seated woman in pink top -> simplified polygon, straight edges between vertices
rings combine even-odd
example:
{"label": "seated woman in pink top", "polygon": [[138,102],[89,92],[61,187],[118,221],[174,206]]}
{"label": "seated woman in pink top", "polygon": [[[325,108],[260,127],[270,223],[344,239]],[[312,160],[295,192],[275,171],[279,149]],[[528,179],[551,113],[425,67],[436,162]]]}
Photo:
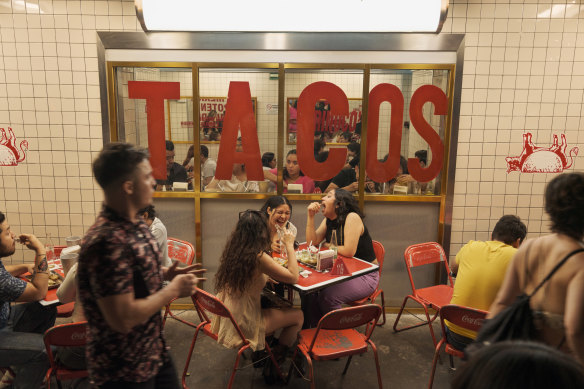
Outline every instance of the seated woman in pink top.
{"label": "seated woman in pink top", "polygon": [[[283,171],[284,189],[284,193],[288,192],[287,185],[292,184],[300,184],[304,187],[302,193],[313,193],[315,189],[315,184],[313,180],[303,174],[298,163],[296,152],[296,148],[289,151],[286,157],[286,165]],[[265,174],[265,178],[276,182],[277,169],[271,169],[269,174]]]}

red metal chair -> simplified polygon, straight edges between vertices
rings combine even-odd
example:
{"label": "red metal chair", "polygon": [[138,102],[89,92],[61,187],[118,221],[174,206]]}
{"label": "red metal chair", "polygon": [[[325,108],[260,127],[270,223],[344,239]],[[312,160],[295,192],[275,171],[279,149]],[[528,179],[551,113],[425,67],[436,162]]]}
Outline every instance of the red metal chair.
{"label": "red metal chair", "polygon": [[[302,330],[299,335],[298,345],[292,360],[295,361],[298,351],[302,353],[308,362],[309,372],[308,379],[311,383],[311,389],[315,388],[313,365],[312,360],[330,360],[342,357],[349,356],[342,374],[346,373],[353,355],[362,354],[368,351],[368,345],[373,350],[377,372],[379,388],[382,389],[382,383],[376,346],[370,339],[372,333],[381,314],[382,308],[378,305],[369,304],[339,309],[330,312],[321,318],[316,328]],[[364,334],[354,328],[366,325]],[[290,369],[290,374],[295,366],[292,362]]]}
{"label": "red metal chair", "polygon": [[[241,338],[241,346],[238,351],[237,355],[228,384],[228,389],[232,387],[235,375],[238,368],[240,359],[244,351],[250,348],[250,344],[241,330],[227,307],[215,296],[203,290],[197,288],[197,292],[191,297],[200,318],[201,322],[196,328],[190,348],[187,357],[185,366],[182,377],[182,384],[184,389],[188,389],[186,381],[189,366],[197,338],[200,331],[204,334],[217,341],[218,337],[211,330],[211,321],[206,312],[209,312],[214,315],[229,319]],[[280,378],[284,381],[280,368],[267,342],[265,344],[266,350],[274,365]]]}
{"label": "red metal chair", "polygon": [[[398,332],[428,324],[435,347],[437,343],[432,325],[432,323],[437,317],[442,306],[449,304],[452,296],[453,288],[453,282],[445,253],[440,244],[433,242],[427,242],[413,245],[408,247],[405,251],[404,256],[405,263],[412,289],[412,294],[405,297],[393,327],[394,332]],[[449,280],[449,285],[441,284],[420,289],[416,289],[412,275],[411,268],[431,264],[438,264],[442,262]],[[399,329],[397,327],[400,318],[404,310],[408,299],[412,299],[423,307],[426,315],[426,320],[421,323]],[[436,312],[432,318],[429,317],[428,308],[433,308]]]}
{"label": "red metal chair", "polygon": [[[188,266],[193,263],[195,256],[195,250],[193,245],[189,242],[170,237],[167,239],[168,245],[168,255],[171,260],[180,262]],[[169,316],[182,323],[190,326],[196,329],[197,324],[190,322],[179,317],[172,312],[170,308],[171,304],[177,299],[172,299],[166,306],[163,318],[163,328],[164,326],[168,315]]]}
{"label": "red metal chair", "polygon": [[455,325],[471,331],[478,332],[488,312],[486,311],[461,306],[452,304],[449,304],[442,307],[440,311],[440,320],[442,332],[442,338],[436,346],[433,359],[429,384],[429,389],[432,389],[436,366],[439,356],[441,347],[445,344],[445,352],[449,354],[451,368],[454,368],[453,356],[460,358],[464,356],[463,352],[455,348],[447,342],[444,319]]}
{"label": "red metal chair", "polygon": [[[354,306],[362,305],[368,303],[374,304],[377,297],[381,296],[381,303],[383,320],[381,324],[377,325],[384,325],[386,321],[385,305],[384,300],[384,292],[380,287],[378,282],[378,284],[375,290],[371,295],[355,301],[348,303],[349,305]],[[385,250],[383,246],[380,242],[374,240],[373,245],[375,253],[379,266],[379,282],[381,281],[381,278],[384,260]]]}
{"label": "red metal chair", "polygon": [[59,365],[55,360],[52,347],[78,347],[86,345],[86,326],[87,322],[78,322],[59,325],[53,327],[47,330],[44,335],[44,342],[49,360],[50,366],[46,374],[46,381],[47,389],[50,389],[51,377],[54,375],[59,388],[61,388],[60,380],[68,380],[86,377],[88,376],[87,370],[71,370]]}

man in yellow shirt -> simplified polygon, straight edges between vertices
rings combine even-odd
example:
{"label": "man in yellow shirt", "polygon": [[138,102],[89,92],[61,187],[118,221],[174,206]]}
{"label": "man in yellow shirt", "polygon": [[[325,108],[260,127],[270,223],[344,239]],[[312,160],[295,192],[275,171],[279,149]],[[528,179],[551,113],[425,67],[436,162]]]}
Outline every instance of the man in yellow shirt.
{"label": "man in yellow shirt", "polygon": [[[452,298],[450,303],[482,310],[488,310],[495,298],[504,278],[507,268],[519,246],[525,238],[527,231],[525,224],[515,215],[505,215],[499,219],[493,230],[491,241],[471,241],[462,247],[450,265],[452,273],[457,275]],[[463,350],[476,336],[475,332],[469,331],[446,321],[448,342],[457,349]]]}

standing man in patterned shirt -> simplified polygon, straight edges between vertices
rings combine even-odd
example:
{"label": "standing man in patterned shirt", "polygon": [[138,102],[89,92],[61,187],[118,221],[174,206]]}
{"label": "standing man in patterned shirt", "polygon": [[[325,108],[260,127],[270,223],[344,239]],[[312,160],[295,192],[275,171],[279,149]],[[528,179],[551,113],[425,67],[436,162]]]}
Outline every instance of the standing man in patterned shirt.
{"label": "standing man in patterned shirt", "polygon": [[[49,364],[43,340],[43,335],[46,330],[54,325],[56,314],[55,306],[44,307],[38,303],[47,293],[49,271],[44,246],[33,234],[20,234],[19,242],[36,253],[34,264],[4,265],[0,259],[0,367],[12,366],[15,373],[14,388],[36,388],[40,387]],[[11,256],[15,251],[16,236],[11,230],[4,214],[0,212],[0,258]],[[30,271],[32,275],[32,281],[28,282],[16,277]],[[10,302],[25,302],[11,307]]]}
{"label": "standing man in patterned shirt", "polygon": [[[161,267],[159,248],[147,225],[137,216],[137,212],[151,203],[155,182],[146,151],[125,143],[113,143],[105,146],[93,164],[94,176],[104,192],[104,206],[96,221],[82,241],[78,268],[78,283],[80,297],[88,323],[87,363],[91,381],[100,388],[179,388],[177,375],[162,335],[161,309],[174,298],[190,296],[195,293],[197,284],[201,280],[195,276],[205,270],[195,270],[199,264],[178,269],[175,264],[169,268]],[[163,280],[171,281],[163,288]]]}

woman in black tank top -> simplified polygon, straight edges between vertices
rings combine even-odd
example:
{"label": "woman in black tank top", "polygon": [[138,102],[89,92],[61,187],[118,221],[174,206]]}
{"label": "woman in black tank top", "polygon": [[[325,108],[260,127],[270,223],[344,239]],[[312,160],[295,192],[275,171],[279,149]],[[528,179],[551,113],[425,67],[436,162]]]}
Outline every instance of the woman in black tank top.
{"label": "woman in black tank top", "polygon": [[[347,257],[355,257],[370,262],[376,262],[376,259],[371,238],[367,229],[362,221],[363,217],[356,201],[352,194],[342,189],[335,189],[326,194],[320,203],[314,202],[308,206],[306,237],[307,242],[312,241],[315,246],[325,240],[327,247],[330,242],[332,231],[336,229],[338,253]],[[374,272],[328,287],[319,293],[316,306],[311,316],[309,325],[315,325],[322,316],[330,311],[340,308],[342,304],[363,298],[371,294],[377,286],[379,281],[379,272]],[[325,217],[317,228],[315,229],[314,216],[321,211]]]}

